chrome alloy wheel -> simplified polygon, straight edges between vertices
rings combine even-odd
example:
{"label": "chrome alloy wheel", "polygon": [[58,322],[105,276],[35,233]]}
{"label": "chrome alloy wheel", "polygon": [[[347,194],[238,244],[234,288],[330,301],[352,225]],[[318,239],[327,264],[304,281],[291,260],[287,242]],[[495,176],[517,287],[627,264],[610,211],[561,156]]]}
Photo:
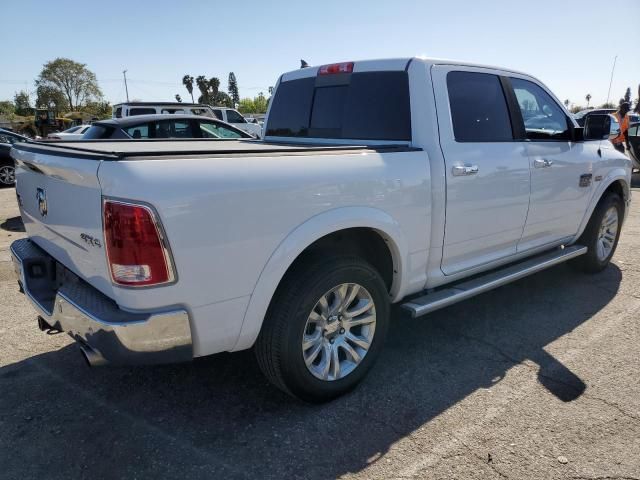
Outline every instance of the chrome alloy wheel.
{"label": "chrome alloy wheel", "polygon": [[13,185],[15,182],[15,170],[13,166],[5,165],[0,167],[0,183],[6,185]]}
{"label": "chrome alloy wheel", "polygon": [[596,244],[596,253],[599,261],[605,261],[612,252],[618,232],[618,221],[619,221],[617,208],[612,206],[606,212],[600,227]]}
{"label": "chrome alloy wheel", "polygon": [[360,364],[370,348],[375,333],[376,319],[375,305],[371,295],[363,286],[353,283],[344,283],[331,289],[320,298],[310,313],[306,323],[302,341],[303,358],[308,369],[316,378],[326,381],[333,381],[343,378],[349,374]]}

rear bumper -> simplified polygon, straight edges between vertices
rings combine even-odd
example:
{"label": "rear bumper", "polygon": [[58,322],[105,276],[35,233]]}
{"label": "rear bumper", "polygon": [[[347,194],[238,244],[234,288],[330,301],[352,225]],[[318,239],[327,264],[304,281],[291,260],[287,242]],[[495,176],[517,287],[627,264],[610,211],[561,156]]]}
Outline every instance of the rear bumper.
{"label": "rear bumper", "polygon": [[109,363],[120,365],[169,363],[188,361],[194,357],[188,311],[181,308],[150,312],[128,312],[120,309],[116,303],[78,277],[28,239],[20,239],[11,244],[11,253],[16,275],[22,289],[47,324],[54,329],[65,331],[79,342],[101,356]]}

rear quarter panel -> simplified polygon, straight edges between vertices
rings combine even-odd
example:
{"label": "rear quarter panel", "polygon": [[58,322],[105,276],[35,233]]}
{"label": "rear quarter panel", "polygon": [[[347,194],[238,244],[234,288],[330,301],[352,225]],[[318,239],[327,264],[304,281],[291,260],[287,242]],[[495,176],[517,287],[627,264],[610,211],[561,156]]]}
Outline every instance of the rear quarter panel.
{"label": "rear quarter panel", "polygon": [[[363,207],[377,211],[392,219],[401,233],[406,250],[403,256],[428,249],[430,181],[426,152],[416,151],[395,153],[362,152],[346,155],[295,155],[268,157],[188,158],[130,160],[102,163],[98,175],[104,196],[143,201],[156,208],[166,232],[178,273],[178,283],[144,290],[114,288],[114,298],[123,308],[142,309],[178,304],[184,305],[192,311],[195,353],[199,356],[233,348],[239,335],[247,305],[270,258],[293,231],[309,220],[329,211],[353,207]],[[312,242],[333,229],[318,227],[318,238],[305,237],[300,242]],[[296,245],[300,252],[308,245]],[[424,269],[413,274],[424,276]]]}

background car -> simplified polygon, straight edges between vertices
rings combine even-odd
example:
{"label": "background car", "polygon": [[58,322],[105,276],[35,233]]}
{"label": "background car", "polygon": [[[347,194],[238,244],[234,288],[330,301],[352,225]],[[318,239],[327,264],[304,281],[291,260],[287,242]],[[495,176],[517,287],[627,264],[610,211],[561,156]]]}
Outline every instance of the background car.
{"label": "background car", "polygon": [[14,162],[9,153],[13,144],[30,141],[27,137],[15,133],[4,129],[0,129],[0,186],[3,187],[13,186],[15,183],[15,171]]}
{"label": "background car", "polygon": [[195,115],[182,115],[178,114],[166,115],[159,115],[144,115],[115,119],[111,119],[95,122],[85,134],[82,140],[109,139],[135,139],[143,140],[147,139],[176,138],[191,139],[195,138],[230,139],[253,138],[251,135],[237,128],[216,119]]}
{"label": "background car", "polygon": [[47,137],[47,139],[68,140],[74,140],[81,139],[84,134],[88,131],[91,125],[82,125],[78,126],[75,126],[61,132],[50,133]]}

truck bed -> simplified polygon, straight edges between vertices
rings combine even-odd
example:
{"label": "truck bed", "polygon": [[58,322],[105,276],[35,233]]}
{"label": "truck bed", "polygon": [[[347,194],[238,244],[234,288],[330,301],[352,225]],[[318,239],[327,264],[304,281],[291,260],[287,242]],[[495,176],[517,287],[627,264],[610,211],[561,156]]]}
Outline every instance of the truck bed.
{"label": "truck bed", "polygon": [[361,152],[398,152],[420,150],[406,145],[390,144],[379,145],[309,144],[268,142],[249,140],[220,140],[168,139],[166,140],[123,140],[119,141],[107,140],[92,140],[78,141],[32,142],[17,144],[14,148],[28,152],[108,160],[124,160],[128,158],[149,158],[179,155],[200,156],[257,156],[261,155],[270,156],[292,155],[335,154]]}

